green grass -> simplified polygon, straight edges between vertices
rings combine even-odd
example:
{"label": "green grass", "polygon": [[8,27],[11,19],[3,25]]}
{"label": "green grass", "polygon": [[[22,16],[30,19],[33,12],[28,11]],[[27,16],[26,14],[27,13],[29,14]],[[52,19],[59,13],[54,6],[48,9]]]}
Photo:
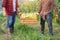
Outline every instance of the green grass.
{"label": "green grass", "polygon": [[[41,29],[39,23],[37,25],[26,25],[26,24],[20,24],[20,20],[19,20],[19,17],[16,18],[16,22],[15,22],[15,30],[14,31],[15,31],[14,34],[12,34],[8,37],[10,40],[60,40],[60,21],[58,21],[59,24],[56,23],[56,22],[53,23],[53,29],[54,29],[54,36],[49,36],[47,31],[48,31],[48,27],[47,26],[45,27],[45,31],[46,32],[45,35],[42,35],[40,31],[40,29]],[[3,17],[2,15],[0,15],[0,40],[6,40],[4,39],[4,34],[2,33],[2,30],[1,27],[6,27],[6,17]],[[38,3],[36,5],[33,5],[33,10],[31,10],[32,9],[32,6],[31,5],[29,5],[30,3],[28,3],[28,5],[25,7],[24,5],[20,10],[22,12],[24,11],[25,12],[26,11],[27,12],[33,11],[36,12],[37,11]],[[58,12],[60,10],[60,6],[59,6],[60,4],[58,4],[59,2],[57,2],[58,0],[55,0],[56,3],[58,7]],[[29,5],[28,9],[26,8]],[[38,21],[39,21],[39,17],[38,17]],[[35,6],[37,6],[36,9]],[[24,9],[26,10],[24,11]],[[35,2],[34,2],[35,3]],[[29,8],[30,7],[30,8]],[[28,10],[29,9],[29,10]],[[54,20],[53,20],[54,21]],[[2,25],[3,24],[3,25]],[[47,25],[47,24],[46,24]],[[5,37],[6,37],[6,36]]]}
{"label": "green grass", "polygon": [[23,24],[24,25],[18,24],[15,28],[15,33],[13,34],[12,35],[10,39],[13,40],[54,40],[54,38],[51,38],[51,37],[47,35],[42,35],[39,31],[35,30],[37,29],[32,27],[32,29],[30,26]]}
{"label": "green grass", "polygon": [[[45,33],[45,35],[42,35],[40,31],[40,28],[38,27],[38,25],[36,25],[37,27],[35,27],[34,25],[26,25],[26,24],[20,24],[20,20],[19,20],[19,17],[16,18],[16,22],[15,22],[15,30],[14,31],[15,31],[14,34],[12,34],[9,37],[10,40],[60,40],[60,38],[57,37],[60,37],[60,36],[57,36],[60,35],[59,33],[60,33],[58,28],[60,28],[60,27],[56,27],[55,24],[54,25],[55,27],[54,27],[54,36],[50,36],[50,35],[48,35],[48,33]],[[0,38],[1,38],[0,40],[5,40],[3,36],[4,34],[1,32],[2,31],[0,27]],[[6,21],[6,17],[4,17],[1,14],[0,19],[4,23]],[[5,24],[4,24],[4,27],[5,27]],[[56,30],[55,28],[57,28]],[[47,27],[46,30],[47,30]],[[1,24],[0,24],[1,25]],[[1,26],[2,27],[2,26]],[[46,31],[47,32],[47,31]],[[58,34],[58,35],[57,34]]]}

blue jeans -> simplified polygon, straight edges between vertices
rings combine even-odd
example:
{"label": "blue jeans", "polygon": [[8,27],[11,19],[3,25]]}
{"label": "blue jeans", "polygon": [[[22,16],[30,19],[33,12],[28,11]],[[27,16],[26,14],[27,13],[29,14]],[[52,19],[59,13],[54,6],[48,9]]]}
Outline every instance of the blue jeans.
{"label": "blue jeans", "polygon": [[15,13],[14,11],[12,17],[11,15],[7,15],[7,28],[14,28],[15,19],[16,15],[16,11]]}
{"label": "blue jeans", "polygon": [[[49,34],[53,35],[53,31],[52,22],[52,16],[51,12],[47,14],[46,17],[45,17],[48,24],[49,30]],[[44,34],[45,24],[45,20],[43,20],[42,16],[41,18],[41,30],[42,34]]]}

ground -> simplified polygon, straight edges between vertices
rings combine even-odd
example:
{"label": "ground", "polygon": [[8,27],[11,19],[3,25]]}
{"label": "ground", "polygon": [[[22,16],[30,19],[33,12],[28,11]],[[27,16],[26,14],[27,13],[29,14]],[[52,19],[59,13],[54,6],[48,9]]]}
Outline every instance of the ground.
{"label": "ground", "polygon": [[[45,29],[45,35],[42,35],[40,31],[41,27],[40,29],[40,23],[38,22],[37,24],[33,25],[20,24],[20,20],[18,16],[16,19],[15,26],[15,32],[12,34],[8,35],[8,34],[3,32],[3,30],[5,31],[7,30],[5,28],[6,20],[5,16],[4,19],[5,21],[2,23],[1,23],[3,20],[0,21],[0,25],[2,25],[0,29],[0,36],[1,39],[0,40],[60,40],[60,26],[57,24],[53,22],[53,27],[54,31],[53,29],[54,33],[54,36],[52,36],[48,35],[48,27],[46,22]],[[3,29],[2,31],[1,28]]]}

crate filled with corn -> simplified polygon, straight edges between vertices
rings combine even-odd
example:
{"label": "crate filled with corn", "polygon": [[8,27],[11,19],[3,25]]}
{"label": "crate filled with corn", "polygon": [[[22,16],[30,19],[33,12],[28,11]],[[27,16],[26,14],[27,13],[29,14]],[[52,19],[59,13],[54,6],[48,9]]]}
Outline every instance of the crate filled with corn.
{"label": "crate filled with corn", "polygon": [[37,24],[37,13],[25,13],[27,14],[24,13],[20,15],[20,23],[23,24]]}

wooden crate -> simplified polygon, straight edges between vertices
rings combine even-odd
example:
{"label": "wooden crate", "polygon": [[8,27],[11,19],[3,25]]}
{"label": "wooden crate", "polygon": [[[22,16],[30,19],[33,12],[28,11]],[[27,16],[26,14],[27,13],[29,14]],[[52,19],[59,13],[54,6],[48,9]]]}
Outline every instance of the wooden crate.
{"label": "wooden crate", "polygon": [[24,15],[26,16],[22,17],[23,13],[20,17],[20,23],[23,24],[37,24],[37,15],[35,14],[28,14],[30,15],[26,14]]}

